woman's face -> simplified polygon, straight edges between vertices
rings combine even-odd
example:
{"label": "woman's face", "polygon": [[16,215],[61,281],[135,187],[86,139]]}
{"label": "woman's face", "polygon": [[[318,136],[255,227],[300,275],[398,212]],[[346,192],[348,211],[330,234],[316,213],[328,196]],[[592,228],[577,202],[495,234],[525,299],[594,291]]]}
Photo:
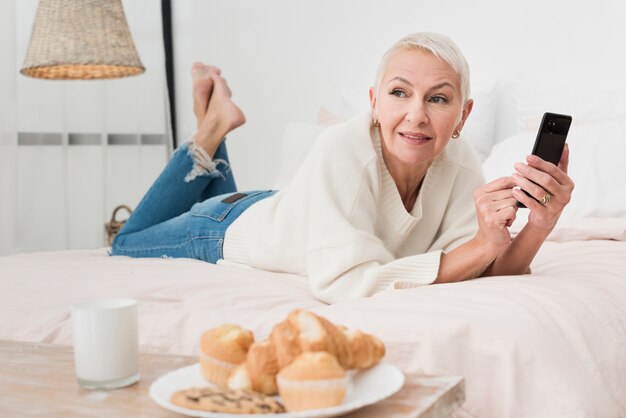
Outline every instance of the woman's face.
{"label": "woman's face", "polygon": [[461,131],[464,123],[472,108],[472,100],[463,105],[459,76],[446,62],[425,51],[404,49],[394,53],[390,58],[376,95],[374,89],[370,89],[370,98],[373,118],[380,121],[379,131],[384,145],[394,164],[401,164],[423,168],[427,168],[435,157],[442,152],[455,130]]}

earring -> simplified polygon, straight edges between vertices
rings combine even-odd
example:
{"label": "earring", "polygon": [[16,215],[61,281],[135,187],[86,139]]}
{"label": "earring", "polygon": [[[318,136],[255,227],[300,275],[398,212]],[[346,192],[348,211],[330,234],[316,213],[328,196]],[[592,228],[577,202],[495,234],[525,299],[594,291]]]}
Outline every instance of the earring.
{"label": "earring", "polygon": [[374,126],[376,127],[380,127],[380,123],[378,119],[374,119],[373,122]]}
{"label": "earring", "polygon": [[460,134],[461,133],[457,130],[455,130],[451,137],[454,139],[455,139],[459,138]]}

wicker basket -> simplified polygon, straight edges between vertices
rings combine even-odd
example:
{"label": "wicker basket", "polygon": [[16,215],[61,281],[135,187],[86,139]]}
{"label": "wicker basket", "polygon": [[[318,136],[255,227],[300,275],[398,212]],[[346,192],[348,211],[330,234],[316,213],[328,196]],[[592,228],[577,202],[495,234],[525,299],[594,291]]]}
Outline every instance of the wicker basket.
{"label": "wicker basket", "polygon": [[128,206],[124,205],[120,205],[115,208],[112,215],[110,222],[105,224],[105,228],[107,235],[107,245],[111,246],[113,241],[115,237],[127,220],[129,218],[119,221],[117,219],[117,212],[123,209],[128,212],[128,217],[132,214],[132,210]]}

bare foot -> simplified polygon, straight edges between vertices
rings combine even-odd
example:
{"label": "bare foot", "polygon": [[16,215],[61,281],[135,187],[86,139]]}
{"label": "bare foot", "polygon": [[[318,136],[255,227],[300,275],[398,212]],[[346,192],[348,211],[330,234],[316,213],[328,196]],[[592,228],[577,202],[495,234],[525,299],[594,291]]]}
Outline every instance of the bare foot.
{"label": "bare foot", "polygon": [[197,127],[199,127],[206,114],[213,87],[213,80],[210,76],[221,74],[221,70],[216,67],[197,62],[193,64],[191,72],[192,74],[192,86],[194,114],[195,114],[197,122]]}
{"label": "bare foot", "polygon": [[245,123],[245,116],[241,110],[231,99],[232,94],[225,79],[218,74],[213,74],[211,77],[213,81],[213,87],[205,117],[199,125],[195,140],[197,145],[201,146],[212,157],[223,139],[228,133]]}

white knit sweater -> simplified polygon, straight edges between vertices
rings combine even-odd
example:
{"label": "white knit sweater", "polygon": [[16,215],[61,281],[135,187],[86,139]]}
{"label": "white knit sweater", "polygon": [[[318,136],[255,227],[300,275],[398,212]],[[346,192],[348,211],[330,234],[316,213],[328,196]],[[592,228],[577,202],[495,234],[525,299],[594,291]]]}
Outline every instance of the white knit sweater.
{"label": "white knit sweater", "polygon": [[313,295],[328,303],[370,295],[388,287],[409,288],[432,283],[437,277],[441,255],[470,239],[478,229],[472,192],[483,183],[481,169],[470,145],[461,140],[452,140],[433,162],[424,179],[412,212],[407,212],[394,182],[384,163],[377,129],[373,128],[369,112],[323,131],[302,166],[288,187],[274,195],[256,203],[246,210],[226,231],[224,246],[224,260],[271,271],[294,273],[308,277]]}

